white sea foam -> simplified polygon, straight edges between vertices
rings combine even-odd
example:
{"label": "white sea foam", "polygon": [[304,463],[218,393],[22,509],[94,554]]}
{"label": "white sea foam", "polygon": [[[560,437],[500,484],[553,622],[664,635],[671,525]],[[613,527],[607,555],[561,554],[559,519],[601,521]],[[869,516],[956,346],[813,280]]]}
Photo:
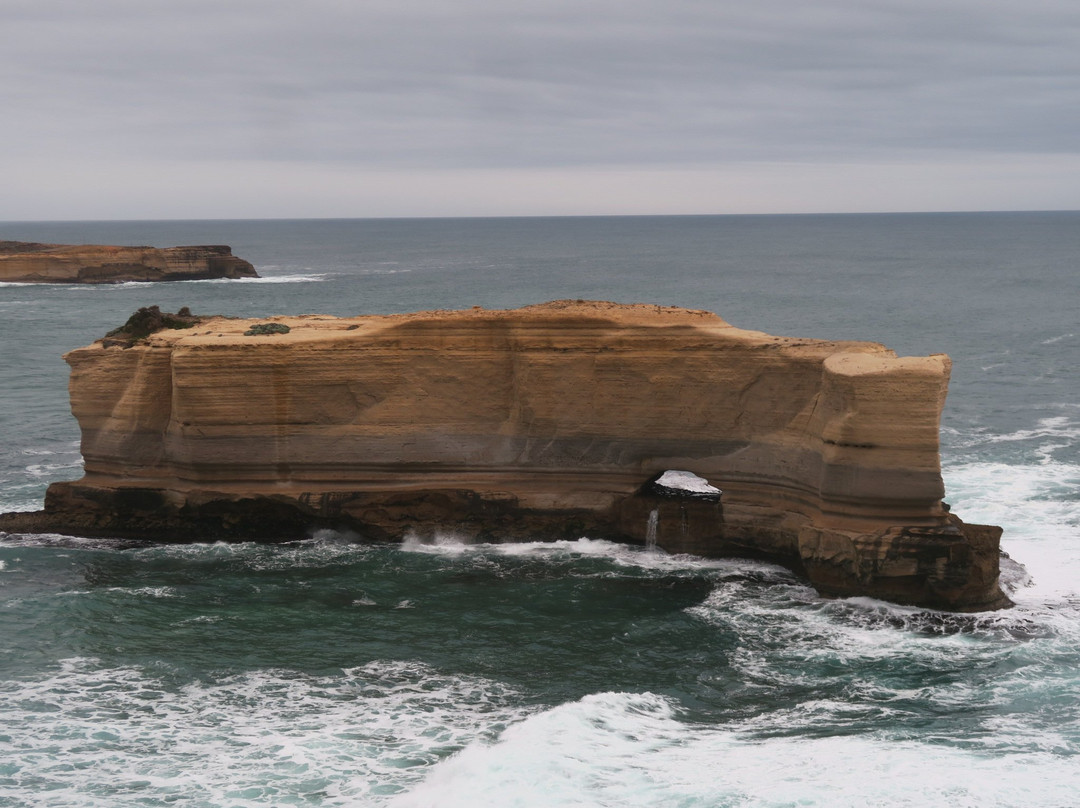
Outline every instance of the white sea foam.
{"label": "white sea foam", "polygon": [[67,463],[59,463],[37,464],[28,465],[24,470],[29,474],[38,478],[52,478],[56,476],[58,472],[70,469],[82,468],[83,464],[81,457],[78,460]]}
{"label": "white sea foam", "polygon": [[[265,276],[257,278],[237,278],[235,282],[243,284],[265,284],[298,283],[318,282],[325,281],[329,277],[329,273],[295,273],[297,274],[275,275]],[[216,279],[208,282],[216,283],[225,282],[234,282],[227,279]]]}
{"label": "white sea foam", "polygon": [[172,598],[177,596],[175,588],[164,586],[160,587],[141,587],[137,588],[119,587],[109,587],[106,591],[122,593],[137,597],[166,598]]}
{"label": "white sea foam", "polygon": [[211,683],[171,684],[167,673],[159,676],[132,668],[110,668],[93,659],[74,659],[40,682],[0,683],[0,707],[6,719],[0,738],[0,804],[47,806],[128,806],[164,803],[180,806],[253,806],[309,803],[327,806],[372,805],[418,781],[425,770],[442,757],[478,739],[489,737],[526,713],[510,705],[514,693],[500,684],[477,678],[446,676],[417,663],[377,662],[333,676],[311,677],[289,672],[262,671]]}
{"label": "white sea foam", "polygon": [[782,568],[768,563],[737,559],[713,559],[684,554],[668,554],[661,551],[648,552],[645,547],[589,538],[569,540],[495,543],[472,542],[453,533],[438,532],[426,540],[412,533],[401,546],[402,551],[446,556],[493,555],[508,557],[526,557],[551,560],[570,560],[580,558],[602,558],[616,565],[655,570],[715,570],[748,571],[791,580],[792,575]]}
{"label": "white sea foam", "polygon": [[999,443],[1036,440],[1050,438],[1057,440],[1071,440],[1080,439],[1080,425],[1071,416],[1052,416],[1040,419],[1035,428],[1019,430],[1006,434],[986,436],[984,440],[988,443]]}
{"label": "white sea foam", "polygon": [[1012,558],[1026,567],[1033,578],[1034,586],[1018,589],[1013,598],[1035,606],[1039,603],[1080,596],[1080,467],[1067,463],[1049,461],[1033,464],[1010,464],[994,462],[977,462],[943,468],[948,500],[965,521],[1001,525],[1004,529],[1002,545]]}
{"label": "white sea foam", "polygon": [[79,450],[79,442],[76,441],[65,444],[67,448],[59,450],[53,448],[47,449],[24,448],[19,453],[30,456],[44,456],[73,454],[78,454]]}
{"label": "white sea foam", "polygon": [[[255,278],[221,278],[193,279],[170,281],[170,284],[268,284],[321,282],[329,277],[328,273],[296,273],[292,274],[266,276]],[[73,284],[65,285],[76,289],[88,288],[96,290],[117,290],[146,289],[150,283],[141,281],[130,281],[121,283],[97,284],[88,287],[84,284]]]}
{"label": "white sea foam", "polygon": [[245,569],[254,571],[314,569],[355,561],[377,550],[375,546],[352,543],[346,541],[312,539],[270,545],[256,542],[231,542],[168,544],[150,544],[132,551],[135,558],[165,556],[196,561],[225,560],[235,559],[242,562]]}
{"label": "white sea foam", "polygon": [[424,535],[415,530],[410,530],[406,534],[400,548],[408,552],[448,555],[457,555],[468,551],[472,548],[480,547],[485,545],[469,540],[466,535],[444,530],[437,530]]}
{"label": "white sea foam", "polygon": [[[1080,760],[1046,752],[989,755],[952,746],[893,740],[878,733],[802,738],[778,737],[761,740],[739,728],[685,724],[668,701],[653,694],[602,693],[534,715],[504,731],[495,743],[476,741],[460,753],[436,765],[423,783],[391,801],[395,808],[441,808],[502,806],[686,806],[907,806],[950,805],[978,807],[1072,805],[1080,771]],[[848,705],[825,704],[821,709],[851,709]]]}
{"label": "white sea foam", "polygon": [[130,541],[104,538],[91,538],[70,536],[54,533],[39,533],[35,534],[8,534],[4,541],[4,547],[70,547],[82,549],[116,549],[129,545]]}
{"label": "white sea foam", "polygon": [[[41,509],[42,489],[40,485],[24,485],[12,486],[8,485],[4,492],[4,496],[0,504],[0,512],[31,512]],[[17,496],[23,492],[27,492],[25,496]]]}
{"label": "white sea foam", "polygon": [[[1076,444],[1080,439],[1080,424],[1073,413],[1068,412],[1063,415],[1050,416],[1039,419],[1034,427],[1016,430],[1006,433],[992,433],[981,431],[968,432],[964,435],[954,428],[943,430],[954,436],[955,444],[961,448],[986,447],[1001,444],[1010,444],[1043,441],[1039,448],[1042,456],[1048,456],[1053,449]],[[1069,405],[1054,405],[1057,409],[1068,410],[1075,408]]]}

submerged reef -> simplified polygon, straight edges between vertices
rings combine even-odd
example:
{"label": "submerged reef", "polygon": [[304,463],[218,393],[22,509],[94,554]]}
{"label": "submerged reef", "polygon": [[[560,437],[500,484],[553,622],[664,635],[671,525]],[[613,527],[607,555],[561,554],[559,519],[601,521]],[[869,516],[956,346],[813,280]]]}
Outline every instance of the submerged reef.
{"label": "submerged reef", "polygon": [[252,264],[233,255],[228,245],[183,246],[166,248],[96,245],[62,245],[12,241],[0,241],[0,281],[28,283],[78,283],[91,284],[188,280],[258,278],[258,274]]}
{"label": "submerged reef", "polygon": [[938,432],[950,373],[948,356],[900,357],[880,344],[788,338],[735,328],[713,313],[653,305],[558,301],[506,311],[478,309],[346,318],[312,315],[263,319],[192,318],[191,327],[168,327],[122,345],[105,340],[69,353],[71,405],[82,429],[84,479],[50,485],[43,512],[0,516],[0,528],[178,540],[296,538],[317,527],[347,528],[366,540],[385,541],[441,530],[490,541],[588,536],[651,544],[670,552],[759,558],[787,565],[827,596],[863,595],[932,608],[970,612],[1009,605],[998,584],[1000,527],[965,524],[943,504]]}

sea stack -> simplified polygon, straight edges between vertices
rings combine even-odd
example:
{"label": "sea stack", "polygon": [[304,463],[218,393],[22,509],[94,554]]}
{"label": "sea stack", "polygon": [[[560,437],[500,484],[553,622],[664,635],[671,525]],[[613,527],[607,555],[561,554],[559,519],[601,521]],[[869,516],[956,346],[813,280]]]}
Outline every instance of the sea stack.
{"label": "sea stack", "polygon": [[880,344],[788,338],[735,328],[713,313],[652,305],[561,301],[504,311],[476,309],[348,318],[312,315],[251,320],[199,317],[146,336],[120,334],[69,353],[71,407],[81,426],[84,479],[50,486],[44,512],[0,517],[0,529],[40,528],[72,533],[178,540],[294,538],[319,525],[346,528],[371,541],[442,531],[489,540],[595,537],[646,543],[674,552],[759,558],[790,566],[827,596],[866,596],[945,610],[974,611],[1009,605],[997,584],[1000,528],[965,524],[943,504],[938,432],[951,367],[948,356],[900,357]]}
{"label": "sea stack", "polygon": [[189,280],[259,278],[252,264],[233,255],[230,247],[223,245],[183,246],[166,248],[95,245],[63,245],[8,241],[0,241],[0,281],[27,283],[75,283],[92,284]]}

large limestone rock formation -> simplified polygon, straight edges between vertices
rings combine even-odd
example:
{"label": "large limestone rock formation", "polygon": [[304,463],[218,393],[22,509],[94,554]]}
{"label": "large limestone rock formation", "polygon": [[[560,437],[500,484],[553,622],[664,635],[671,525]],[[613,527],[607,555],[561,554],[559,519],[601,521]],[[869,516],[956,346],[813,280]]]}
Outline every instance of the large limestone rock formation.
{"label": "large limestone rock formation", "polygon": [[[68,532],[125,533],[175,539],[296,536],[312,525],[339,525],[377,541],[440,529],[488,539],[596,536],[643,542],[651,538],[668,551],[769,558],[801,572],[825,595],[868,595],[947,610],[979,610],[1008,604],[998,586],[998,528],[963,524],[944,507],[937,434],[951,366],[946,355],[901,358],[879,344],[786,338],[734,328],[712,313],[660,306],[562,301],[507,311],[439,311],[393,316],[272,318],[274,326],[216,317],[129,343],[114,338],[69,353],[72,408],[82,427],[85,478],[51,486],[41,518]],[[722,498],[658,495],[652,480],[670,468],[691,472],[723,490]]]}
{"label": "large limestone rock formation", "polygon": [[230,247],[220,245],[161,248],[93,245],[62,245],[7,241],[0,241],[0,282],[76,283],[115,283],[133,281],[156,281],[253,278],[259,275],[250,263],[232,255]]}

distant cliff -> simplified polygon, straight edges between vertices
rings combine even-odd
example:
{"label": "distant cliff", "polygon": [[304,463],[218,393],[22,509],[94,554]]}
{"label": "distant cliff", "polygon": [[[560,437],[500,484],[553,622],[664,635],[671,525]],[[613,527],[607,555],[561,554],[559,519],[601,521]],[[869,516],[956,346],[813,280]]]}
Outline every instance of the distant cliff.
{"label": "distant cliff", "polygon": [[62,245],[7,241],[0,241],[0,281],[34,283],[115,283],[133,281],[143,282],[228,278],[233,279],[259,277],[250,263],[232,255],[231,247],[218,245],[162,248],[94,245]]}
{"label": "distant cliff", "polygon": [[[371,540],[391,540],[439,529],[491,540],[590,536],[651,543],[673,552],[764,558],[802,572],[825,595],[866,595],[935,608],[977,610],[1008,604],[998,587],[998,528],[964,524],[944,507],[937,434],[951,366],[946,355],[900,358],[880,344],[787,338],[734,328],[712,313],[660,306],[561,301],[509,311],[467,310],[341,319],[327,316],[277,317],[268,322],[219,318],[187,319],[146,337],[120,335],[70,353],[72,409],[82,428],[85,478],[49,487],[45,513],[0,518],[0,530],[37,522],[58,531],[182,539],[294,537],[317,525],[346,527]],[[692,481],[686,495],[665,486],[672,479]]]}

